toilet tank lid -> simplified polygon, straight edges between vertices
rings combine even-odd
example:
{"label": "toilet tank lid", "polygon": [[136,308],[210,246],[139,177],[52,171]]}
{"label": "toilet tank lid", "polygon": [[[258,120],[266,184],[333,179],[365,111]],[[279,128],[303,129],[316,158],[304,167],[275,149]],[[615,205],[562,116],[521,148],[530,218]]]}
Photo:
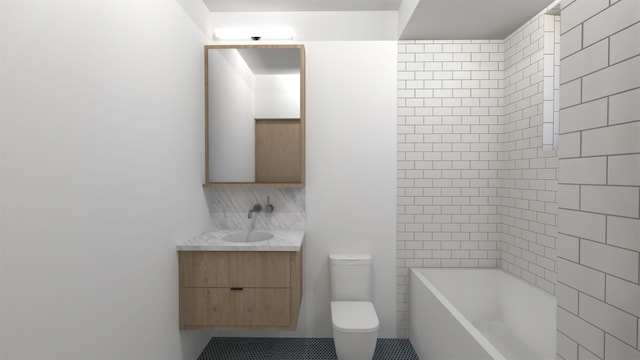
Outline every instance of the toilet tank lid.
{"label": "toilet tank lid", "polygon": [[336,264],[348,265],[351,264],[367,264],[371,263],[371,255],[367,254],[330,254],[329,257],[331,263]]}

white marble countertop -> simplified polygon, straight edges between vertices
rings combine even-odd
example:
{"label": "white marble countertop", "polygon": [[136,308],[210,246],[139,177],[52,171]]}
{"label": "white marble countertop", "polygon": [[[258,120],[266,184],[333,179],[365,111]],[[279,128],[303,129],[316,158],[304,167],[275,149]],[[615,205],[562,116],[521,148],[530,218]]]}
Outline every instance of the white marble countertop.
{"label": "white marble countertop", "polygon": [[227,235],[239,231],[237,230],[224,230],[205,232],[177,245],[177,251],[300,251],[304,237],[304,231],[288,230],[255,230],[259,231],[271,233],[275,236],[269,240],[254,242],[245,242],[239,243],[226,241],[222,238]]}

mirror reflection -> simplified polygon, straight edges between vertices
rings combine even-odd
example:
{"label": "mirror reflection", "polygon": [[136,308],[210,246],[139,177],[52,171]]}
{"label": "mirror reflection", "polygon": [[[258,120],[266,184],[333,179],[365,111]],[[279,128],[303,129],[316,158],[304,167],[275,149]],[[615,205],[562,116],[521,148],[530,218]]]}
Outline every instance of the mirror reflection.
{"label": "mirror reflection", "polygon": [[304,126],[301,103],[303,96],[303,48],[297,45],[241,46],[207,46],[205,53],[206,75],[207,175],[207,183],[303,183]]}

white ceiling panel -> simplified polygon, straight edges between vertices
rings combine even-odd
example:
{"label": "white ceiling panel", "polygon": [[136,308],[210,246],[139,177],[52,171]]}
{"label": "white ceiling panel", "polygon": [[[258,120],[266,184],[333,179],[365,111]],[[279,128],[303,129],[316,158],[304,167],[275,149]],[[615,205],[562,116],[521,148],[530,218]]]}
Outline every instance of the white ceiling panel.
{"label": "white ceiling panel", "polygon": [[552,3],[554,0],[421,0],[400,37],[403,40],[438,40],[461,39],[504,39],[531,18]]}
{"label": "white ceiling panel", "polygon": [[[402,40],[503,39],[519,27],[553,2],[553,0],[418,0],[418,4],[403,30],[399,31],[398,38]],[[403,1],[416,2],[416,0],[202,0],[212,13],[311,12],[317,11],[322,12],[332,11],[336,12],[357,11],[397,11]]]}
{"label": "white ceiling panel", "polygon": [[366,11],[389,10],[397,10],[401,1],[402,0],[301,0],[203,0],[211,12],[229,12],[282,11]]}

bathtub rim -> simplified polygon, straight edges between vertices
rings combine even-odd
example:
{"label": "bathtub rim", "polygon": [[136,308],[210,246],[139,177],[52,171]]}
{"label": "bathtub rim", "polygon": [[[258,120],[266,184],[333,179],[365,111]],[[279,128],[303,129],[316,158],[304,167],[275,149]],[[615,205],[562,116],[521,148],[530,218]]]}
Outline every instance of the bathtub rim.
{"label": "bathtub rim", "polygon": [[431,270],[464,271],[484,271],[489,272],[494,271],[499,273],[505,275],[513,280],[515,280],[524,285],[525,285],[532,290],[545,296],[550,297],[555,299],[555,295],[552,294],[517,276],[506,270],[502,268],[467,268],[469,267],[461,268],[454,268],[432,267],[413,267],[408,269],[412,271],[423,270]]}
{"label": "bathtub rim", "polygon": [[495,271],[499,271],[505,274],[509,274],[498,268],[422,268],[410,268],[410,272],[423,282],[427,288],[431,291],[438,300],[456,319],[494,360],[508,360],[505,356],[464,316],[460,312],[431,282],[426,276],[416,269],[425,269],[452,270],[450,271],[461,270],[476,271],[480,270]]}

